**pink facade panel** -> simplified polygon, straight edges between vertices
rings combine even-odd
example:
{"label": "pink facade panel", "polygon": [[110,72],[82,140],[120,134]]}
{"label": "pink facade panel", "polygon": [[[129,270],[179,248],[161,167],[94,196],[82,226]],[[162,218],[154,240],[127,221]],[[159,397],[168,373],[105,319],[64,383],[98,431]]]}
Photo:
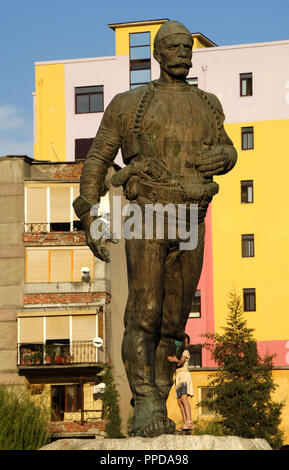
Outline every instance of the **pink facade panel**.
{"label": "pink facade panel", "polygon": [[[214,308],[213,301],[212,254],[212,231],[211,214],[212,210],[210,204],[205,221],[206,232],[205,233],[205,245],[203,266],[201,275],[198,286],[198,289],[201,293],[201,314],[200,318],[189,318],[186,327],[186,332],[190,337],[190,344],[192,345],[203,344],[205,340],[201,335],[208,333],[214,333]],[[214,365],[213,361],[210,358],[207,350],[203,349],[202,352],[202,367],[209,367]]]}
{"label": "pink facade panel", "polygon": [[289,366],[289,338],[288,340],[272,341],[260,341],[256,344],[258,344],[258,351],[262,358],[267,354],[271,355],[274,354],[275,356],[272,363],[276,366]]}

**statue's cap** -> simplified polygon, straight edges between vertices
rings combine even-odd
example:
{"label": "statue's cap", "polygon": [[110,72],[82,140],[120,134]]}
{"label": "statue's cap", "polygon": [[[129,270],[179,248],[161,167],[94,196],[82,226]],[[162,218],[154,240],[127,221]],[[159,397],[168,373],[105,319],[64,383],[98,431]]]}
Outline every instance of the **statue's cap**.
{"label": "statue's cap", "polygon": [[165,22],[159,29],[155,37],[154,42],[154,48],[158,42],[166,37],[171,35],[174,34],[184,34],[189,35],[191,38],[192,36],[188,29],[181,23],[177,21],[173,20],[168,20],[170,21]]}

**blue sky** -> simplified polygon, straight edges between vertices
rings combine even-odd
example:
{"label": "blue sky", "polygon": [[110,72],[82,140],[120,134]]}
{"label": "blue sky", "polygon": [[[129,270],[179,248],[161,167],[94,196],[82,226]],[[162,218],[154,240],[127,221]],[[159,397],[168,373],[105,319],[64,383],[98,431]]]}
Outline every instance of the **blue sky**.
{"label": "blue sky", "polygon": [[289,0],[242,0],[238,2],[223,0],[192,1],[182,2],[163,0],[147,0],[143,2],[128,0],[76,0],[0,0],[1,9],[0,24],[1,63],[0,80],[0,155],[11,154],[26,154],[33,157],[32,93],[34,89],[34,62],[38,61],[114,55],[114,33],[106,24],[120,22],[164,18],[175,19],[184,23],[191,32],[201,32],[218,44],[223,45],[284,40],[289,39]]}

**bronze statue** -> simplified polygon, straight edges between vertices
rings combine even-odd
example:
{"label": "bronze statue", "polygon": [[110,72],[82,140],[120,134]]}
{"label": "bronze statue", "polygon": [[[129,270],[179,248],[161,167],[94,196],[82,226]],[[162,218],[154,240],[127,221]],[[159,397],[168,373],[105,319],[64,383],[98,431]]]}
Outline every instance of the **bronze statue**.
{"label": "bronze statue", "polygon": [[218,190],[218,185],[213,180],[213,176],[228,173],[236,163],[237,153],[223,127],[224,115],[218,97],[190,85],[185,80],[191,66],[193,38],[185,26],[175,21],[168,21],[161,26],[154,40],[154,57],[160,65],[160,78],[138,88],[116,95],[106,109],[99,129],[84,164],[80,182],[80,195],[74,202],[74,207],[85,228],[87,243],[94,255],[105,262],[109,262],[109,253],[100,240],[92,239],[90,228],[94,218],[90,214],[91,207],[98,202],[104,191],[104,183],[108,171],[120,147],[126,166],[114,174],[111,181],[114,186],[123,186],[126,198],[144,208],[146,204],[198,204],[198,244],[195,250],[180,250],[178,234],[175,239],[126,239],[126,249],[129,291],[124,320],[125,330],[122,347],[122,356],[134,401],[134,412],[132,429],[133,435],[146,437],[174,433],[175,425],[167,416],[166,403],[172,383],[176,365],[168,361],[168,356],[176,355],[184,337],[184,330],[202,269],[204,242],[204,219],[208,205]]}

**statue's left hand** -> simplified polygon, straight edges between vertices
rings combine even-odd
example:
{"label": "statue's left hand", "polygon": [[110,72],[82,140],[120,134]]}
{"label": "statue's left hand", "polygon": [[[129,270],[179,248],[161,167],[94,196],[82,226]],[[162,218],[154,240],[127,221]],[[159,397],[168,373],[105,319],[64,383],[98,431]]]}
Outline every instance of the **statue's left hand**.
{"label": "statue's left hand", "polygon": [[202,173],[205,178],[209,178],[215,175],[221,174],[225,172],[228,165],[231,161],[233,153],[235,151],[233,146],[224,144],[220,144],[210,149],[203,149],[198,152],[195,162],[197,169]]}
{"label": "statue's left hand", "polygon": [[86,243],[93,253],[95,257],[107,263],[111,262],[110,261],[110,256],[109,251],[106,247],[106,242],[118,243],[118,240],[114,238],[114,236],[109,227],[106,223],[105,220],[101,219],[102,224],[102,236],[94,237],[94,232],[97,233],[97,228],[93,226],[94,223],[97,218],[91,216],[88,212],[81,217],[82,224],[85,231]]}
{"label": "statue's left hand", "polygon": [[173,362],[177,363],[178,361],[177,357],[175,355],[173,356],[168,356],[168,360],[169,362]]}

